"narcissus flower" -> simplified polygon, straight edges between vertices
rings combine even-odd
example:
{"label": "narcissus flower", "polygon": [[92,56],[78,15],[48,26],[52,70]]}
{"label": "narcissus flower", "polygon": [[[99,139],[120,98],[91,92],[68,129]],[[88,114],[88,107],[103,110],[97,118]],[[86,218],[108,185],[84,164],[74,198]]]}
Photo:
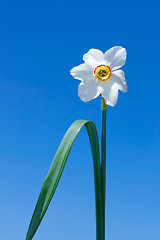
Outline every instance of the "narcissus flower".
{"label": "narcissus flower", "polygon": [[97,97],[101,94],[101,95],[105,100],[106,105],[114,106],[117,102],[118,96],[118,92],[119,88],[122,92],[127,92],[127,86],[123,70],[117,70],[124,65],[126,60],[126,49],[119,46],[115,46],[107,51],[103,55],[103,52],[97,49],[90,49],[88,53],[84,54],[83,59],[85,63],[73,68],[70,73],[75,79],[79,79],[81,82],[78,88],[78,94],[81,100],[85,102],[89,101]]}

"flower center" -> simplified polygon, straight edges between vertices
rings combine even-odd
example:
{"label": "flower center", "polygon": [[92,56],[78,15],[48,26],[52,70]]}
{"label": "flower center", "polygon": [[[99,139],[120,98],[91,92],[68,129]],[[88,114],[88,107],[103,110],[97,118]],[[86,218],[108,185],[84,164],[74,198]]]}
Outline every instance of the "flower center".
{"label": "flower center", "polygon": [[94,71],[94,73],[100,80],[105,81],[108,79],[109,79],[109,78],[111,74],[111,70],[109,66],[104,65],[100,65],[96,67]]}

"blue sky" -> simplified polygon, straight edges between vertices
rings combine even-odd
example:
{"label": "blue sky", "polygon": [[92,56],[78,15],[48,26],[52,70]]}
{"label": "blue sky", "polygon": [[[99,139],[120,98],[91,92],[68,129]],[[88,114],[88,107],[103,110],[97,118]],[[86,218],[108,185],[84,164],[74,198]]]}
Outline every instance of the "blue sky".
{"label": "blue sky", "polygon": [[[127,48],[127,62],[123,69],[125,73],[128,86],[128,93],[119,93],[118,104],[113,108],[108,106],[107,119],[107,191],[106,214],[106,240],[143,240],[160,240],[160,205],[160,174],[160,113],[159,109],[160,99],[159,59],[160,51],[159,44],[160,40],[159,27],[159,9],[160,5],[157,0],[149,1],[91,1],[26,1],[5,1],[1,2],[0,15],[0,165],[1,172],[0,177],[0,238],[7,240],[19,240],[25,238],[30,219],[44,179],[60,142],[67,129],[74,120],[81,118],[91,120],[95,123],[100,134],[101,113],[100,108],[100,97],[88,103],[82,102],[77,95],[78,81],[72,78],[69,73],[70,69],[82,63],[82,56],[91,48],[98,48],[104,52],[111,47],[118,45]],[[94,198],[93,169],[90,149],[86,131],[83,128],[73,146],[57,191],[34,239],[43,240],[79,239],[95,240],[95,221]]]}

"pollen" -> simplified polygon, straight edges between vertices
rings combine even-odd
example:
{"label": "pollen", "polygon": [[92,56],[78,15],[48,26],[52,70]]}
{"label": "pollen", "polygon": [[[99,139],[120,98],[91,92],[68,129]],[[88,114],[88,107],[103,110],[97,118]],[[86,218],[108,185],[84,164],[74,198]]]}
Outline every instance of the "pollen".
{"label": "pollen", "polygon": [[100,65],[96,67],[94,71],[94,73],[96,76],[98,78],[103,81],[104,81],[108,80],[111,74],[111,70],[109,66],[104,65]]}

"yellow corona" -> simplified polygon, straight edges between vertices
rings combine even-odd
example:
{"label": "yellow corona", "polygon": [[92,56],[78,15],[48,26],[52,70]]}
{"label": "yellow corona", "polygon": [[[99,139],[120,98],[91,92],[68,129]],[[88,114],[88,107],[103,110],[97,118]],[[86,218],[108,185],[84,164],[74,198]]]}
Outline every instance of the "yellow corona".
{"label": "yellow corona", "polygon": [[111,74],[111,70],[109,66],[104,65],[100,65],[96,67],[94,71],[94,73],[96,76],[98,78],[103,81],[104,81],[108,80]]}

